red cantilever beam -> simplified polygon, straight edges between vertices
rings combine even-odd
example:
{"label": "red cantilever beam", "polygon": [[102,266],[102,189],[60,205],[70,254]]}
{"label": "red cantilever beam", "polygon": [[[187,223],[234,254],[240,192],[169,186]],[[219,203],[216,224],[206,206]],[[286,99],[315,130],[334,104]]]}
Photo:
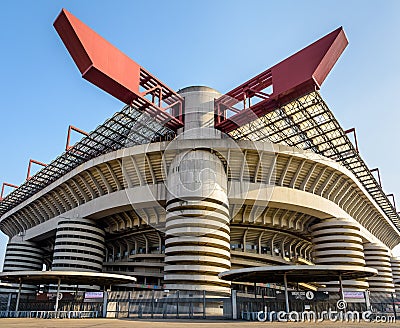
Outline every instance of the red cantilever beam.
{"label": "red cantilever beam", "polygon": [[19,187],[15,185],[9,183],[3,182],[0,196],[0,201],[4,200],[3,199],[3,196],[5,188],[5,186],[11,187],[16,189]]}
{"label": "red cantilever beam", "polygon": [[[179,112],[174,116],[181,116],[183,98],[145,70],[139,65],[66,10],[63,9],[53,24],[56,30],[82,75],[82,77],[118,99],[130,106],[135,100],[140,99],[145,105],[143,109],[161,121],[167,126],[175,130],[184,125],[181,121],[175,117],[168,114],[165,110],[179,102]],[[149,93],[159,101],[149,101],[145,96]],[[161,107],[162,103],[166,103],[166,107]],[[139,89],[143,87],[144,93]]]}
{"label": "red cantilever beam", "polygon": [[[232,90],[225,95],[216,100],[216,119],[215,126],[224,132],[229,132],[264,115],[277,106],[288,102],[295,99],[300,96],[319,88],[348,44],[348,42],[342,26],[291,56]],[[243,110],[227,119],[225,114],[226,110],[238,103],[254,96],[265,99],[255,105]],[[267,94],[261,91],[265,89],[272,86],[272,94]]]}
{"label": "red cantilever beam", "polygon": [[90,134],[82,130],[71,125],[69,125],[68,130],[66,145],[66,146],[65,150],[67,151],[74,147],[69,145],[71,144],[70,143],[71,131],[74,131],[86,136],[87,136]]}
{"label": "red cantilever beam", "polygon": [[47,166],[47,164],[31,159],[30,160],[28,165],[27,176],[26,180],[28,180],[32,177],[30,176],[31,166],[33,164],[35,164],[45,167]]}

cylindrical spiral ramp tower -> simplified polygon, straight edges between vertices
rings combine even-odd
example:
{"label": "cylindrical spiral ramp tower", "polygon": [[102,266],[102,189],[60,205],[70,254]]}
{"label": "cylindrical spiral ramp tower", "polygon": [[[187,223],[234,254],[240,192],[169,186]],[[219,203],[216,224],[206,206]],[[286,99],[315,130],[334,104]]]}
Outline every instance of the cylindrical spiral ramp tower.
{"label": "cylindrical spiral ramp tower", "polygon": [[393,280],[395,284],[395,289],[396,297],[400,297],[400,258],[398,257],[392,257],[391,260],[391,266],[392,270]]}
{"label": "cylindrical spiral ramp tower", "polygon": [[[12,241],[8,243],[5,255],[5,259],[3,268],[3,272],[24,271],[41,271],[43,267],[43,250],[39,248],[37,244],[33,242],[20,240],[22,241]],[[35,293],[37,289],[37,286],[24,284],[21,287],[21,293]],[[19,285],[13,284],[11,288],[14,290],[19,288]]]}
{"label": "cylindrical spiral ramp tower", "polygon": [[[333,265],[338,266],[342,265],[359,267],[363,267],[366,263],[364,257],[362,240],[359,228],[356,223],[346,219],[338,219],[334,218],[323,220],[322,222],[312,225],[311,230],[313,249],[314,263],[322,265]],[[368,283],[364,280],[343,280],[343,289],[354,291],[368,289]],[[319,290],[326,291],[339,292],[339,282],[325,282],[326,287]]]}
{"label": "cylindrical spiral ramp tower", "polygon": [[[175,155],[169,169],[167,179],[167,201],[164,281],[167,289],[195,291],[205,290],[211,292],[224,293],[229,292],[230,284],[218,278],[218,273],[230,269],[230,251],[229,204],[227,194],[227,176],[221,160],[209,149],[194,149]],[[180,90],[179,94],[185,99],[184,111],[185,127],[180,131],[176,142],[191,139],[217,139],[221,138],[220,132],[214,129],[214,100],[222,95],[215,90],[204,86],[192,86]]]}
{"label": "cylindrical spiral ramp tower", "polygon": [[393,293],[395,292],[392,273],[390,253],[388,248],[383,245],[381,245],[374,243],[365,243],[364,246],[364,251],[366,263],[367,266],[378,270],[378,275],[373,277],[368,278],[369,286],[369,290],[372,292],[376,292]]}
{"label": "cylindrical spiral ramp tower", "polygon": [[203,290],[217,292],[229,292],[229,283],[219,279],[218,273],[230,269],[230,246],[229,207],[227,193],[227,179],[223,165],[217,156],[206,150],[193,150],[177,155],[171,164],[167,181],[168,192],[167,203],[166,230],[166,242],[164,276],[166,289],[183,290]]}
{"label": "cylindrical spiral ramp tower", "polygon": [[[52,265],[52,271],[74,271],[101,272],[104,259],[105,245],[105,234],[104,230],[98,227],[94,221],[84,218],[79,218],[75,219],[67,219],[60,221],[57,228]],[[83,286],[79,286],[83,289],[98,289],[97,287]]]}
{"label": "cylindrical spiral ramp tower", "polygon": [[184,117],[185,125],[183,129],[184,134],[177,137],[180,139],[211,139],[220,138],[220,132],[214,128],[214,100],[222,96],[219,92],[209,87],[203,86],[190,86],[177,91],[184,99]]}

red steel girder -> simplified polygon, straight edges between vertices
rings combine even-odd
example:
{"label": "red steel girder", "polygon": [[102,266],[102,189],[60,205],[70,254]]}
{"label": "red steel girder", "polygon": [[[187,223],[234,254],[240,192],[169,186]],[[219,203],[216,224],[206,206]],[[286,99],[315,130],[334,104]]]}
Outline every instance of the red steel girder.
{"label": "red steel girder", "polygon": [[395,212],[397,212],[396,207],[395,197],[393,193],[392,194],[388,194],[385,196],[390,197],[392,197],[392,204],[395,210]]}
{"label": "red steel girder", "polygon": [[[302,95],[320,87],[338,59],[348,44],[348,41],[342,26],[279,63],[237,87],[215,101],[215,127],[227,133],[266,114],[278,106],[293,100]],[[263,99],[255,105],[247,107],[230,117],[226,119],[226,111],[238,103],[243,101],[245,107],[246,107],[246,99],[257,97]],[[272,93],[268,94],[262,91],[268,87],[272,87]]]}
{"label": "red steel girder", "polygon": [[31,159],[29,161],[27,173],[27,177],[26,180],[29,180],[31,177],[30,172],[31,174],[31,168],[32,164],[36,164],[46,168],[47,164]]}
{"label": "red steel girder", "polygon": [[380,186],[382,189],[382,183],[380,173],[379,168],[375,168],[370,170],[371,173],[376,172],[377,172],[378,180]]}
{"label": "red steel girder", "polygon": [[[175,130],[183,126],[182,117],[182,97],[135,62],[65,9],[63,9],[53,24],[56,30],[82,75],[82,77],[123,102],[130,105],[139,98],[145,101],[145,105],[141,109],[147,112],[168,127]],[[172,107],[174,117],[165,111]],[[150,94],[152,100],[148,100],[145,96]]]}
{"label": "red steel girder", "polygon": [[3,182],[1,190],[0,199],[1,202],[3,199],[4,191],[6,186],[11,187],[15,189],[19,188],[19,186],[16,186],[16,185],[4,182]]}
{"label": "red steel girder", "polygon": [[359,152],[357,137],[356,130],[355,128],[351,128],[349,129],[344,131],[346,135],[347,134],[353,133],[354,140],[355,144],[356,151]]}
{"label": "red steel girder", "polygon": [[65,151],[67,151],[74,147],[72,146],[70,146],[71,131],[74,131],[86,136],[87,136],[90,134],[74,126],[70,125],[69,125],[68,129],[66,145]]}

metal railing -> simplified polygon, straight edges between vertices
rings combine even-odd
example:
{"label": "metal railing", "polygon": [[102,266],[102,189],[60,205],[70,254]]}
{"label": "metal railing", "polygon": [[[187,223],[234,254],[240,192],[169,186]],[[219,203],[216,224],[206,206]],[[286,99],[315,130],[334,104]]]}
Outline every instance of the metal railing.
{"label": "metal railing", "polygon": [[77,318],[95,318],[99,317],[98,311],[0,311],[0,318],[37,318],[48,319],[61,318],[59,319],[66,318],[70,319]]}

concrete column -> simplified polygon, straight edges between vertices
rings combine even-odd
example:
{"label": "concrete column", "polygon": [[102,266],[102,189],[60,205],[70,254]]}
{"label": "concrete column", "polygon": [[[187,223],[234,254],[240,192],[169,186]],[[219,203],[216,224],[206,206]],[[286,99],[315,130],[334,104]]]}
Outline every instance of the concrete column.
{"label": "concrete column", "polygon": [[19,311],[20,297],[21,297],[22,283],[21,278],[19,278],[19,285],[17,297],[15,309],[15,311]]}
{"label": "concrete column", "polygon": [[[84,218],[76,218],[74,219],[66,219],[59,222],[57,229],[55,243],[52,266],[52,271],[74,271],[101,272],[105,251],[105,233],[103,229],[99,228],[94,221]],[[80,290],[85,290],[89,289],[98,290],[98,287],[80,285]],[[63,287],[62,290],[74,291],[75,290],[72,286],[69,288]]]}
{"label": "concrete column", "polygon": [[8,295],[8,299],[7,304],[6,311],[10,311],[10,308],[12,296],[13,294],[10,292]]}
{"label": "concrete column", "polygon": [[183,129],[184,135],[179,135],[181,139],[219,139],[221,134],[218,130],[214,129],[214,100],[222,96],[219,92],[211,88],[204,86],[190,86],[178,91],[179,94],[185,99],[184,106],[184,117],[185,125]]}
{"label": "concrete column", "polygon": [[104,239],[105,231],[98,227],[94,221],[82,218],[77,219],[66,219],[59,222],[57,229],[52,266],[52,270],[71,271],[101,272],[105,249]]}
{"label": "concrete column", "polygon": [[[167,202],[164,280],[167,289],[178,290],[205,290],[211,292],[220,292],[229,293],[230,283],[219,279],[217,274],[230,268],[230,249],[229,206],[227,194],[227,178],[224,167],[220,159],[209,149],[195,149],[179,154],[173,154],[174,158],[169,168],[167,180]],[[179,93],[184,99],[184,115],[185,127],[178,131],[179,135],[176,141],[192,139],[221,139],[221,133],[214,129],[214,99],[220,97],[220,93],[208,87],[198,86],[183,88]]]}
{"label": "concrete column", "polygon": [[400,297],[400,258],[398,257],[392,257],[391,260],[391,264],[393,279],[394,282],[398,281],[398,284],[395,284],[395,292],[397,297]]}
{"label": "concrete column", "polygon": [[285,272],[284,277],[284,287],[285,297],[286,309],[286,313],[289,313],[290,312],[289,303],[288,290],[287,277]]}
{"label": "concrete column", "polygon": [[205,290],[213,292],[222,292],[229,293],[230,283],[217,278],[219,273],[230,269],[230,249],[229,208],[227,193],[227,179],[223,165],[217,156],[206,150],[194,150],[177,155],[171,164],[167,181],[168,194],[167,199],[165,264],[164,271],[164,278],[166,289],[183,290]]}
{"label": "concrete column", "polygon": [[365,243],[364,246],[364,251],[365,255],[366,265],[368,267],[374,268],[378,270],[378,275],[373,277],[368,278],[369,288],[370,292],[376,292],[393,293],[395,292],[392,272],[390,255],[389,250],[386,246],[375,243]]}
{"label": "concrete column", "polygon": [[[355,222],[345,219],[328,219],[313,225],[311,229],[314,257],[314,263],[324,265],[347,265],[361,267],[365,266],[365,262],[361,235],[359,227]],[[362,291],[368,289],[368,284],[365,280],[343,280],[343,286],[345,291]],[[339,282],[325,282],[326,288],[319,289],[326,291],[339,292]]]}
{"label": "concrete column", "polygon": [[[5,255],[4,265],[3,268],[3,272],[24,271],[41,271],[43,266],[43,251],[36,243],[28,241],[21,240],[15,240],[19,237],[15,237],[13,240],[8,243]],[[32,285],[22,284],[21,289],[22,294],[32,293],[36,293],[37,285]],[[19,284],[12,284],[12,287],[1,287],[0,292],[8,293],[9,291],[16,292],[19,288]]]}
{"label": "concrete column", "polygon": [[55,311],[58,311],[59,304],[60,288],[61,280],[62,279],[58,278],[57,291],[56,296]]}

